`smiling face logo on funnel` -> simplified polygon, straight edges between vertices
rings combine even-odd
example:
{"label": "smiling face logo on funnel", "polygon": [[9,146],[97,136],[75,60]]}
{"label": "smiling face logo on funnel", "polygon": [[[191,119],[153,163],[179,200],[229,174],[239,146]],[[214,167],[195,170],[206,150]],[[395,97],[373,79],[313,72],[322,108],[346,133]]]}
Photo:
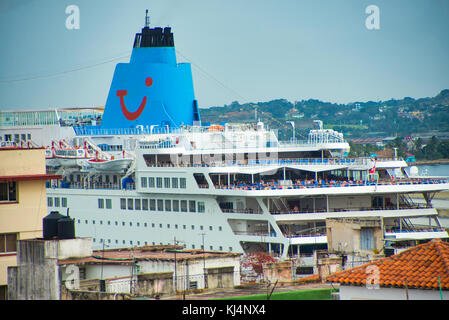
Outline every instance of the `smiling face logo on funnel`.
{"label": "smiling face logo on funnel", "polygon": [[[134,112],[130,112],[127,108],[124,101],[124,98],[127,94],[127,90],[117,90],[116,94],[120,99],[121,108],[123,113],[126,118],[126,119],[131,120],[129,121],[135,120],[140,116],[146,106],[147,98],[148,97],[144,96],[140,105],[138,109]],[[145,81],[146,86],[150,87],[153,83],[153,81],[151,77],[147,77]]]}

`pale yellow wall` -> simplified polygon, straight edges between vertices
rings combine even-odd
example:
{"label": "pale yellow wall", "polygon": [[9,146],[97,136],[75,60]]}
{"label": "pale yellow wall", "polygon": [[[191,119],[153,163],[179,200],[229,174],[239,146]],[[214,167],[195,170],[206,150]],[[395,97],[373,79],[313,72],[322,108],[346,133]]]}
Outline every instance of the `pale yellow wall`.
{"label": "pale yellow wall", "polygon": [[33,174],[46,174],[45,159],[45,149],[19,149],[17,150],[0,150],[0,176],[22,175]]}
{"label": "pale yellow wall", "polygon": [[0,286],[7,285],[7,267],[10,266],[16,266],[16,255],[9,255],[3,256],[0,252]]}
{"label": "pale yellow wall", "polygon": [[[47,201],[45,184],[47,180],[37,180],[33,181],[17,181],[18,203],[6,203],[0,204],[0,233],[19,233],[18,239],[28,239],[42,237],[42,220],[47,214]],[[30,174],[45,174],[45,151],[42,149],[23,149],[19,150],[0,150],[0,176],[6,176]],[[4,254],[0,253],[0,285],[7,285],[7,266],[16,266],[16,256],[8,253]]]}

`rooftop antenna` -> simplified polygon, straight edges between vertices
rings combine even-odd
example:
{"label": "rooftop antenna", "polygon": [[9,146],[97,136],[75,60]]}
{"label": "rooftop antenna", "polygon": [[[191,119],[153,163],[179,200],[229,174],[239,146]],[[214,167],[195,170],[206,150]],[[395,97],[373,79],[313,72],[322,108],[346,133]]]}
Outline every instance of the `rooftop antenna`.
{"label": "rooftop antenna", "polygon": [[145,27],[149,27],[150,23],[150,18],[148,14],[148,8],[146,11],[145,23]]}

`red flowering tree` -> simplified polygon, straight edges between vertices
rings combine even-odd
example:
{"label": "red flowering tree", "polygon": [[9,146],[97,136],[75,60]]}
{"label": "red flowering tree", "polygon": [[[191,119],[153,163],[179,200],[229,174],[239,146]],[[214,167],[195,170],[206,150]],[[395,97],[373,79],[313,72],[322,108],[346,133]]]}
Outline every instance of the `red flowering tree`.
{"label": "red flowering tree", "polygon": [[269,253],[261,251],[253,251],[248,254],[245,257],[242,262],[242,266],[246,268],[252,268],[257,275],[258,276],[262,275],[263,273],[263,264],[265,263],[274,262],[277,260],[269,254]]}

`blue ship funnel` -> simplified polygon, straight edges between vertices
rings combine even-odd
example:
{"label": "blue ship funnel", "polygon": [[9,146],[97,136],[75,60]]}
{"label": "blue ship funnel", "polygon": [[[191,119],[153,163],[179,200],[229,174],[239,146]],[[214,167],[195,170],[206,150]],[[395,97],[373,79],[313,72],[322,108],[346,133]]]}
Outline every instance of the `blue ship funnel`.
{"label": "blue ship funnel", "polygon": [[145,127],[154,125],[176,127],[183,125],[191,125],[201,121],[197,102],[194,95],[191,67],[189,63],[177,63],[173,35],[170,28],[150,28],[147,15],[145,26],[140,33],[136,34],[131,58],[129,63],[118,63],[116,67],[104,111],[101,128],[134,128],[141,125]]}

